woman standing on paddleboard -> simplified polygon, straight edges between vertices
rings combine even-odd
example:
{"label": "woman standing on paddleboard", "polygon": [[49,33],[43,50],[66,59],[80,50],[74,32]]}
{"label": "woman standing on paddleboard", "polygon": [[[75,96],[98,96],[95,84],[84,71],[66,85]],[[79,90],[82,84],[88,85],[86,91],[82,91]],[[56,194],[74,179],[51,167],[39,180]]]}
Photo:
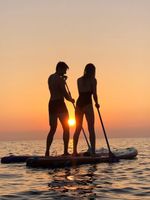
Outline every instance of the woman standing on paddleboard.
{"label": "woman standing on paddleboard", "polygon": [[95,154],[95,139],[94,120],[94,112],[92,102],[92,96],[93,96],[95,103],[95,105],[98,109],[100,106],[98,102],[97,91],[97,81],[95,77],[95,67],[92,63],[88,63],[90,64],[87,64],[84,70],[84,75],[77,80],[77,81],[79,96],[76,103],[75,115],[76,119],[76,128],[73,139],[73,155],[77,155],[77,147],[79,136],[82,128],[83,118],[84,114],[85,116],[87,121],[89,133],[90,142],[91,146],[91,150],[92,154]]}

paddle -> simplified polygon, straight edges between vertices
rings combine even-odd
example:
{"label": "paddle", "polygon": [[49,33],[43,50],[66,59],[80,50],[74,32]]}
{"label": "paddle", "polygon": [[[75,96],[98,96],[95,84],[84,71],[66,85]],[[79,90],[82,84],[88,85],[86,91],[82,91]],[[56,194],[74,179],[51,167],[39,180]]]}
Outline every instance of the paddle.
{"label": "paddle", "polygon": [[[91,145],[90,145],[86,135],[85,132],[84,128],[82,127],[81,129],[85,138],[88,148],[90,152],[91,154],[92,152],[92,150]],[[72,98],[72,96],[68,86],[65,80],[65,84],[68,92],[71,98]],[[75,108],[76,108],[74,103],[72,103],[75,110]]]}
{"label": "paddle", "polygon": [[112,152],[110,148],[110,147],[106,133],[102,118],[100,112],[99,108],[97,108],[98,113],[102,127],[105,138],[109,152],[110,163],[111,162],[118,162],[119,160]]}

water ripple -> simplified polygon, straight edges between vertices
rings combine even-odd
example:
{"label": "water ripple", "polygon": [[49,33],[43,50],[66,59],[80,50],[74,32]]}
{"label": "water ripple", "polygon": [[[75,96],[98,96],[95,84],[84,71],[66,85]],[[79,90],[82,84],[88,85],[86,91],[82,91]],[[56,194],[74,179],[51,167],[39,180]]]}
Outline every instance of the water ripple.
{"label": "water ripple", "polygon": [[[113,144],[115,148],[121,147],[134,146],[138,149],[139,152],[138,159],[130,160],[123,160],[116,164],[109,164],[105,163],[93,165],[87,165],[74,168],[56,169],[46,170],[40,169],[32,169],[26,168],[25,164],[0,165],[0,199],[3,200],[16,199],[14,200],[41,199],[45,200],[48,199],[64,199],[68,200],[81,199],[88,199],[95,200],[93,199],[130,200],[150,200],[150,166],[149,147],[150,139],[140,139],[129,140],[131,139],[112,139],[111,143]],[[45,147],[45,141],[24,141],[20,142],[1,142],[0,147],[0,157],[11,154],[18,154],[22,151],[26,154],[35,154],[42,155]],[[63,145],[62,140],[60,141],[55,140],[52,151],[54,155],[61,150],[63,151]],[[80,145],[80,150],[86,149],[86,146]]]}

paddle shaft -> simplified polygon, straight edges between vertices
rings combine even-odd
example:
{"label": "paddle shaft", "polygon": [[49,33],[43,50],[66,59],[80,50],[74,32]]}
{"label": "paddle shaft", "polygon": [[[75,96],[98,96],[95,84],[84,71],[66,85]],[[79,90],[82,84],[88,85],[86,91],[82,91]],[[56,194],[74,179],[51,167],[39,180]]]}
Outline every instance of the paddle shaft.
{"label": "paddle shaft", "polygon": [[102,127],[105,138],[109,152],[110,153],[112,153],[110,147],[106,133],[105,129],[101,115],[99,109],[97,108],[98,113]]}
{"label": "paddle shaft", "polygon": [[[85,133],[85,131],[83,127],[81,129],[85,138],[87,144],[90,151],[92,150],[89,142]],[[71,94],[71,93],[67,84],[65,80],[65,84],[68,92],[71,97],[72,97]],[[74,109],[76,109],[74,102],[73,104],[72,102]]]}

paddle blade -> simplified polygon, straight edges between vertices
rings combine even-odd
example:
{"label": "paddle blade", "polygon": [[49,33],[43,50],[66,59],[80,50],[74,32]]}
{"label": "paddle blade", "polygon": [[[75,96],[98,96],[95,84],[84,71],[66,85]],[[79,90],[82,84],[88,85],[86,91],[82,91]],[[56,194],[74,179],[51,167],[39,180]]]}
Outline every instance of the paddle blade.
{"label": "paddle blade", "polygon": [[112,163],[119,162],[120,161],[118,157],[110,151],[109,154],[109,162]]}

